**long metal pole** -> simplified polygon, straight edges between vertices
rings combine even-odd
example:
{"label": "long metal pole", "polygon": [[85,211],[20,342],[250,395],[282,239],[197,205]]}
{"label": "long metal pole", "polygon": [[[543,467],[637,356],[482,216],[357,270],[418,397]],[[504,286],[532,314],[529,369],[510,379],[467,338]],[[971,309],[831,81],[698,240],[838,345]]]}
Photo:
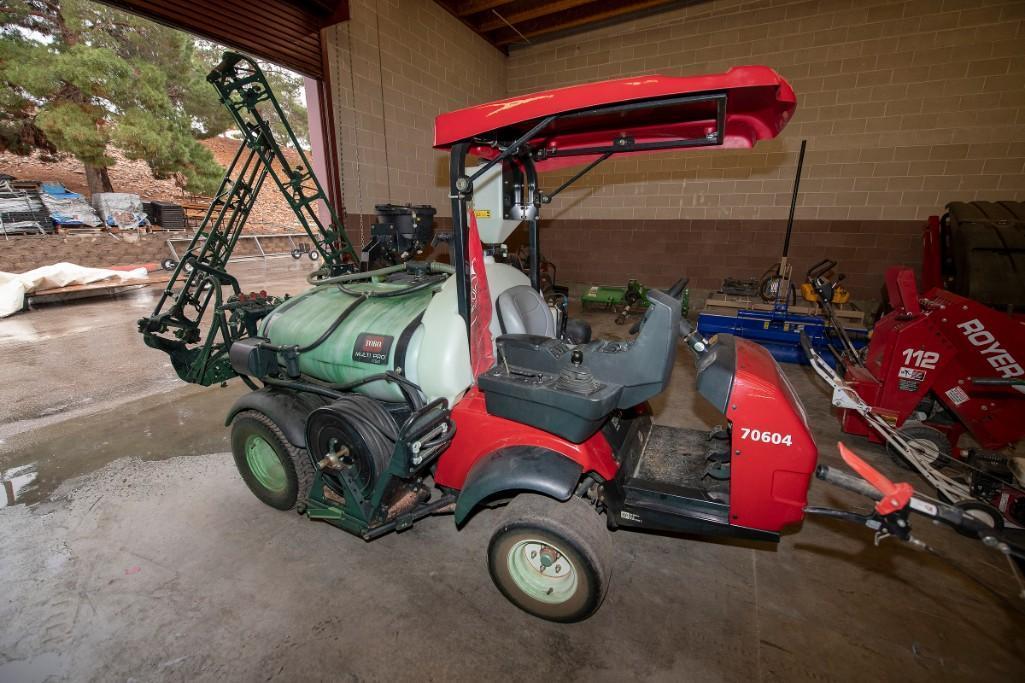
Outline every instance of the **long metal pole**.
{"label": "long metal pole", "polygon": [[793,188],[790,208],[782,256],[787,258],[789,249],[799,189],[805,155],[807,140],[802,140],[799,155],[798,163]]}

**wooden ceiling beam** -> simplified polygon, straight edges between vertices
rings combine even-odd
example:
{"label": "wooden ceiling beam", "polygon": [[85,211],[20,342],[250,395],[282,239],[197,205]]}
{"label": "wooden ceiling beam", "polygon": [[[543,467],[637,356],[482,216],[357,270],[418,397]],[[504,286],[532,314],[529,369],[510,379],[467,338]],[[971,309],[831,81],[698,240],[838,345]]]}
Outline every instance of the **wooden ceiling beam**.
{"label": "wooden ceiling beam", "polygon": [[497,47],[504,49],[513,43],[522,42],[523,38],[519,34],[528,39],[585,25],[609,20],[621,16],[672,3],[677,0],[642,0],[638,2],[629,2],[611,9],[594,13],[580,12],[575,18],[564,20],[555,19],[533,27],[517,26],[517,32],[509,30],[500,36],[489,36],[488,40]]}
{"label": "wooden ceiling beam", "polygon": [[512,0],[471,0],[468,2],[452,2],[446,3],[453,6],[453,11],[457,16],[464,17],[481,12],[487,11],[504,5],[511,4]]}
{"label": "wooden ceiling beam", "polygon": [[547,2],[532,8],[506,13],[499,12],[500,18],[494,15],[477,26],[478,31],[484,33],[505,27],[509,24],[516,25],[522,22],[536,19],[593,2],[593,0],[558,0],[554,2]]}

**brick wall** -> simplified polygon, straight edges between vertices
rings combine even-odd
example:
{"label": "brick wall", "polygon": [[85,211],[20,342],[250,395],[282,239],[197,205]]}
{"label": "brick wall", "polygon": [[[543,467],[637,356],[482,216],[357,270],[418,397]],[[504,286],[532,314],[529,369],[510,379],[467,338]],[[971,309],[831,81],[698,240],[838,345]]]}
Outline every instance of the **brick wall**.
{"label": "brick wall", "polygon": [[[757,276],[772,264],[781,249],[797,150],[803,137],[809,144],[791,253],[797,274],[823,256],[837,259],[856,298],[876,299],[886,267],[894,263],[920,264],[919,234],[925,219],[953,200],[1025,199],[1025,4],[1019,0],[932,1],[782,0],[748,1],[718,0],[511,52],[508,64],[509,95],[587,81],[654,73],[681,75],[720,71],[741,64],[765,64],[778,70],[793,86],[799,99],[796,115],[781,137],[750,150],[715,150],[646,156],[609,162],[553,202],[543,244],[549,258],[560,264],[564,279],[589,281],[620,280],[631,273],[661,285],[686,272],[696,288],[716,288],[724,275]],[[562,175],[548,179],[549,186],[560,182]]]}
{"label": "brick wall", "polygon": [[[448,216],[446,156],[430,151],[432,119],[439,112],[496,98],[571,84],[639,74],[685,75],[714,72],[745,64],[764,64],[777,69],[795,87],[799,108],[782,137],[748,150],[711,150],[648,155],[606,162],[544,210],[542,248],[559,267],[562,281],[614,282],[633,275],[660,286],[685,271],[698,289],[716,287],[723,276],[758,276],[779,256],[798,144],[807,137],[809,145],[792,249],[797,272],[825,255],[838,259],[857,298],[875,298],[886,266],[898,262],[919,265],[918,233],[925,218],[953,200],[1025,199],[1025,1],[1010,0],[715,0],[515,50],[506,59],[429,1],[381,1],[379,17],[364,0],[353,2],[353,22],[331,29],[328,42],[338,94],[337,109],[349,210],[371,213],[373,204],[385,199],[431,203]],[[550,189],[568,175],[551,174],[542,181]],[[348,62],[354,63],[356,99],[349,84]],[[357,156],[363,183],[354,188]],[[353,57],[347,58],[351,32]]]}
{"label": "brick wall", "polygon": [[[558,266],[558,277],[561,282],[623,283],[632,276],[651,286],[667,286],[683,275],[690,277],[690,288],[703,294],[719,287],[724,276],[759,277],[778,260],[785,234],[785,220],[706,219],[612,219],[597,221],[589,219],[556,219],[543,224],[541,240],[543,253]],[[796,281],[803,281],[806,269],[827,256],[840,262],[838,270],[848,276],[844,283],[858,300],[875,301],[883,284],[882,273],[892,263],[915,263],[919,260],[921,224],[916,221],[866,221],[811,219],[796,221],[790,251]]]}
{"label": "brick wall", "polygon": [[785,216],[800,139],[807,138],[809,145],[798,218],[873,220],[922,220],[951,200],[1025,199],[1025,2],[1018,0],[717,0],[511,52],[508,63],[508,91],[512,95],[581,82],[652,73],[679,75],[717,72],[742,64],[765,64],[778,70],[793,86],[799,100],[796,114],[780,138],[760,144],[752,150],[715,150],[642,156],[610,162],[576,188],[556,199],[547,216],[566,218],[719,218],[772,219]]}
{"label": "brick wall", "polygon": [[21,236],[0,240],[0,272],[23,272],[42,266],[65,261],[88,267],[105,267],[115,265],[127,265],[159,262],[170,255],[165,238],[140,236],[137,242],[117,240],[108,235],[91,236]]}
{"label": "brick wall", "polygon": [[[443,112],[505,96],[505,57],[432,0],[354,0],[350,2],[351,20],[325,30],[325,40],[332,83],[346,210],[351,214],[373,214],[375,203],[428,203],[436,207],[441,215],[450,215],[446,155],[432,150],[434,116]],[[359,241],[359,216],[351,216],[347,222],[353,241]],[[369,236],[369,223],[363,222],[364,237]]]}

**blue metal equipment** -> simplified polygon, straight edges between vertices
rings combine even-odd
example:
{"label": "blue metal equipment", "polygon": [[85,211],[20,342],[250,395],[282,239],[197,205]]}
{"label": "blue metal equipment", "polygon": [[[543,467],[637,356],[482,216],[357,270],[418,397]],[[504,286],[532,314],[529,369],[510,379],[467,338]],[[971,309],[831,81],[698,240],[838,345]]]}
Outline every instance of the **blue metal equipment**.
{"label": "blue metal equipment", "polygon": [[[728,294],[728,287],[710,296],[698,318],[698,331],[707,338],[719,333],[727,333],[754,341],[767,348],[778,362],[810,364],[801,346],[801,331],[806,335],[819,355],[833,366],[842,351],[857,352],[868,344],[868,333],[863,324],[863,315],[837,307],[840,276],[834,281],[827,279],[836,261],[825,259],[810,268],[806,276],[811,286],[806,297],[811,305],[797,305],[797,292],[791,281],[792,269],[788,256],[806,144],[803,139],[801,145],[782,255],[773,275],[771,267],[753,291],[747,292],[747,297]],[[848,296],[844,290],[844,302]]]}

